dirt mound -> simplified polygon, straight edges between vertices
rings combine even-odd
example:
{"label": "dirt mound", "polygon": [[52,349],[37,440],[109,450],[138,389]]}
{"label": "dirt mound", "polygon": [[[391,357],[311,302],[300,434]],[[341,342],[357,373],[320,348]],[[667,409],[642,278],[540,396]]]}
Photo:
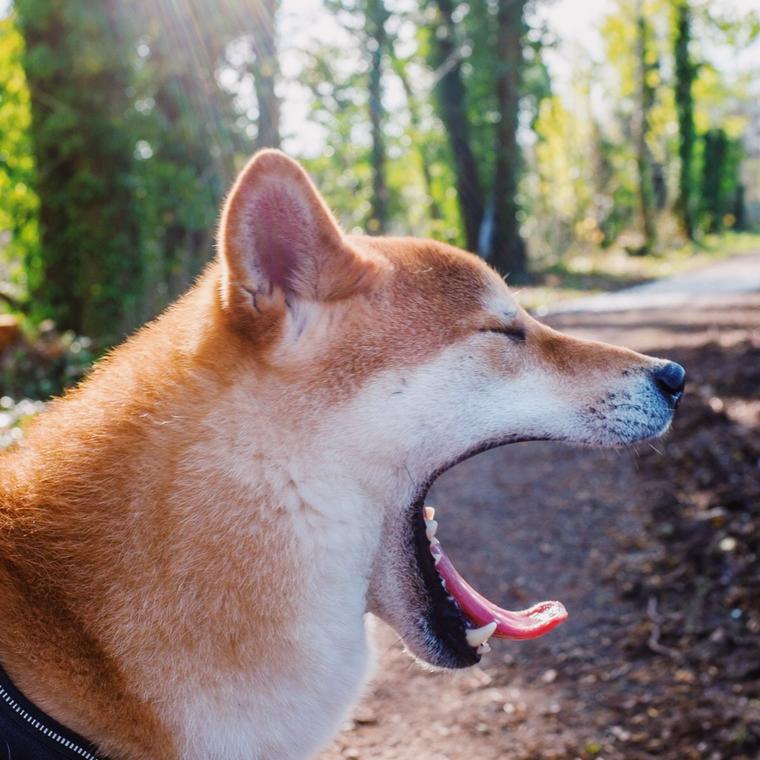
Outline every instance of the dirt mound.
{"label": "dirt mound", "polygon": [[[668,443],[666,457],[652,451],[642,456],[642,473],[649,483],[652,504],[648,528],[655,552],[644,557],[634,554],[613,569],[616,584],[623,578],[627,597],[647,602],[649,621],[630,632],[624,643],[632,658],[644,665],[643,677],[660,687],[654,692],[627,699],[627,713],[641,707],[640,745],[665,757],[755,758],[760,752],[760,531],[760,343],[748,338],[728,347],[712,342],[698,348],[670,353],[690,369],[690,390],[681,409],[676,431]],[[664,745],[679,747],[681,754],[665,754]]]}

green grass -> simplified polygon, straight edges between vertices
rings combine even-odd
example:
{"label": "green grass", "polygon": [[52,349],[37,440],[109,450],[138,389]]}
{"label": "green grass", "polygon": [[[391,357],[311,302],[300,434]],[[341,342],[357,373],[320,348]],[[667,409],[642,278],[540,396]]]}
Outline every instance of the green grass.
{"label": "green grass", "polygon": [[760,248],[760,233],[744,233],[728,232],[720,235],[709,235],[699,242],[672,248],[647,256],[632,256],[621,248],[606,250],[597,249],[569,254],[560,261],[534,273],[533,284],[517,289],[520,304],[533,311],[548,309],[562,301],[603,292],[608,292],[693,270],[737,254],[746,253]]}

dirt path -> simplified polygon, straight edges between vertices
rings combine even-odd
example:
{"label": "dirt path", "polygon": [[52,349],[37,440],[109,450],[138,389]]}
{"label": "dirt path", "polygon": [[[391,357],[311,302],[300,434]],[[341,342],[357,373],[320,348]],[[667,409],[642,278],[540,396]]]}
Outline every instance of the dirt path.
{"label": "dirt path", "polygon": [[554,313],[603,312],[642,309],[671,309],[703,302],[709,304],[721,299],[760,292],[760,250],[751,253],[738,256],[689,272],[632,287],[622,291],[573,300],[557,306]]}
{"label": "dirt path", "polygon": [[[685,415],[695,423],[656,444],[658,454],[646,444],[621,452],[593,451],[542,443],[520,444],[484,454],[453,469],[438,482],[428,501],[439,508],[441,540],[466,577],[489,596],[509,607],[546,598],[561,598],[570,612],[570,621],[544,639],[527,643],[497,642],[478,668],[455,674],[429,673],[412,663],[390,630],[378,624],[378,672],[353,720],[322,760],[349,758],[396,760],[480,760],[544,758],[756,758],[760,749],[760,674],[728,679],[716,654],[697,656],[695,646],[709,646],[723,623],[720,603],[697,638],[666,638],[681,616],[681,604],[701,582],[698,569],[676,596],[659,582],[662,563],[682,545],[663,543],[662,523],[654,509],[670,509],[684,494],[674,486],[681,471],[664,466],[693,447],[689,436],[699,435],[717,403],[724,404],[714,424],[724,424],[728,445],[744,436],[760,452],[760,407],[755,402],[760,366],[760,295],[745,292],[750,270],[760,278],[760,254],[729,263],[719,297],[706,297],[703,278],[700,285],[671,283],[670,296],[680,298],[679,307],[655,311],[647,300],[652,293],[618,295],[636,308],[617,311],[614,301],[592,313],[559,313],[546,320],[566,331],[684,360],[693,382]],[[727,372],[747,382],[717,399],[715,387]],[[758,375],[741,374],[748,350]],[[715,509],[706,485],[700,509]],[[725,610],[727,631],[733,636],[730,619],[739,607]],[[751,609],[736,625],[750,625]],[[685,501],[686,510],[697,497]]]}

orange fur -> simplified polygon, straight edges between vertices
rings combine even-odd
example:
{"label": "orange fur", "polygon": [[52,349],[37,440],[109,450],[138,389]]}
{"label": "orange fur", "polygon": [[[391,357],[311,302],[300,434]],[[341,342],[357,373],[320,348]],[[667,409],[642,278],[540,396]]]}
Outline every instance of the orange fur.
{"label": "orange fur", "polygon": [[[257,608],[256,600],[278,592],[291,574],[286,541],[264,514],[244,513],[217,529],[204,506],[234,500],[237,495],[200,472],[182,471],[182,460],[212,416],[216,401],[237,372],[248,368],[239,337],[225,325],[218,297],[219,268],[214,266],[184,300],[101,363],[83,386],[55,403],[29,431],[23,448],[2,457],[0,484],[0,658],[23,691],[56,719],[94,740],[115,757],[177,757],[168,728],[158,723],[151,705],[135,695],[143,679],[162,681],[212,648],[233,669],[250,646],[256,659],[269,659],[264,640],[239,641],[235,628],[239,617],[257,620],[262,636],[289,613],[285,605],[276,616]],[[117,642],[134,661],[135,673],[122,672],[118,665],[125,653],[108,651],[103,642],[116,624],[131,634],[130,640]],[[177,605],[177,589],[190,583],[195,589],[193,604],[168,621],[164,611]],[[240,529],[250,529],[252,521],[262,528],[240,553],[225,550],[225,540],[240,545]],[[186,561],[169,573],[165,557],[173,553],[186,553]],[[166,661],[166,652],[175,652],[175,661]],[[257,545],[261,539],[267,543],[266,553]],[[188,524],[188,504],[192,506],[192,523]]]}

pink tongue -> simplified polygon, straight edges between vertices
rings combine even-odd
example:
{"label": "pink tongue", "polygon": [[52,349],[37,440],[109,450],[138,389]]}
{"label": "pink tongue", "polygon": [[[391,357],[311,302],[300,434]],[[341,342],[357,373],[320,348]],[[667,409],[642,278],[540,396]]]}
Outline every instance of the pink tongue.
{"label": "pink tongue", "polygon": [[478,628],[496,620],[497,626],[493,636],[500,638],[520,640],[536,638],[547,633],[567,619],[568,615],[564,606],[559,601],[544,601],[522,611],[510,611],[500,608],[481,595],[468,584],[455,568],[439,544],[431,547],[431,552],[436,560],[436,569],[445,582],[447,591],[458,603],[466,617]]}

